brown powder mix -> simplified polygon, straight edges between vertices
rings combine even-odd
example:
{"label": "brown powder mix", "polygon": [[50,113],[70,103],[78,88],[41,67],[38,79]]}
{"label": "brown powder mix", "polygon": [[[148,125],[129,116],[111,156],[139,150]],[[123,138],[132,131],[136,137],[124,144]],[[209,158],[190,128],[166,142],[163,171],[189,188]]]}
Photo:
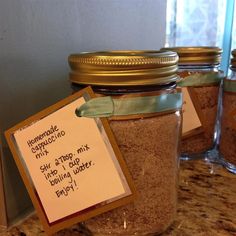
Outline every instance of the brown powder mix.
{"label": "brown powder mix", "polygon": [[220,151],[226,161],[236,166],[236,122],[235,118],[236,114],[236,93],[224,92],[223,101],[223,108],[222,123],[221,132],[220,147]]}
{"label": "brown powder mix", "polygon": [[200,134],[198,134],[186,139],[181,140],[181,153],[185,153],[190,154],[203,152],[211,148],[212,148],[213,144],[214,128],[216,119],[217,109],[218,98],[219,90],[219,86],[205,86],[203,87],[194,87],[193,90],[197,97],[197,101],[196,102],[200,105],[201,109],[201,113],[202,113],[204,118],[204,122],[203,124],[205,132]]}
{"label": "brown powder mix", "polygon": [[85,226],[95,235],[129,236],[132,235],[152,235],[163,232],[173,221],[176,213],[177,197],[177,182],[179,134],[181,125],[181,118],[179,112],[153,117],[135,120],[116,120],[110,121],[110,124],[134,182],[137,190],[138,196],[136,200],[132,203],[95,217],[85,222]]}

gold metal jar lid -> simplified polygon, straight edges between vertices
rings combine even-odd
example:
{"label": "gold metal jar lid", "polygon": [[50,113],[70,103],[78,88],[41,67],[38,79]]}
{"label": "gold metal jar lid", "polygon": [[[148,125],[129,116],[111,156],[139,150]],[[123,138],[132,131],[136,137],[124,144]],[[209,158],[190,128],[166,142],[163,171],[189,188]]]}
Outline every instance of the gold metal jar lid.
{"label": "gold metal jar lid", "polygon": [[176,52],[145,51],[106,51],[102,52],[97,52],[73,54],[69,56],[68,60],[71,68],[70,77],[70,81],[79,84],[99,86],[135,86],[154,85],[165,84],[176,81],[178,77],[176,73],[178,69],[177,62],[178,64],[178,56]]}
{"label": "gold metal jar lid", "polygon": [[234,49],[233,51],[232,49],[231,55],[232,53],[231,64],[231,68],[235,70],[236,68],[236,49]]}
{"label": "gold metal jar lid", "polygon": [[221,60],[222,49],[221,49],[217,47],[170,47],[168,48],[163,48],[160,50],[165,50],[177,52],[179,56],[179,65],[216,65],[220,64]]}

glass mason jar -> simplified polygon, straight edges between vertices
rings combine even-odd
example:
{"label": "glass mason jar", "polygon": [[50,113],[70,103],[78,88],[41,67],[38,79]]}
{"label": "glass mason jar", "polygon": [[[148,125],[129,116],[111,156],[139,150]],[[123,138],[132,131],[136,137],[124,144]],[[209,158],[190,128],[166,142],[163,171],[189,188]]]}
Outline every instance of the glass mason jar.
{"label": "glass mason jar", "polygon": [[236,50],[233,50],[232,53],[233,58],[231,60],[231,75],[227,78],[224,79],[223,94],[223,105],[222,109],[223,109],[221,124],[221,135],[219,148],[220,152],[223,157],[223,162],[225,167],[230,171],[236,175],[236,144],[235,146],[236,140]]}
{"label": "glass mason jar", "polygon": [[219,70],[222,50],[216,47],[175,47],[173,48],[166,48],[162,50],[169,50],[177,52],[179,56],[179,67],[178,74],[181,78],[181,80],[178,84],[183,90],[184,102],[183,111],[183,130],[181,144],[181,159],[186,160],[198,158],[206,158],[207,151],[211,150],[216,144],[218,127],[216,127],[217,114],[218,110],[218,103],[221,81],[225,74]]}
{"label": "glass mason jar", "polygon": [[[133,203],[120,207],[87,220],[84,224],[93,235],[129,236],[134,235],[152,235],[163,232],[174,220],[177,207],[177,181],[178,171],[179,141],[182,119],[181,115],[182,97],[180,90],[176,88],[178,55],[173,52],[143,51],[113,51],[109,52],[103,52],[79,54],[69,56],[69,63],[71,67],[70,79],[74,91],[90,84],[98,96],[109,96],[120,103],[114,115],[108,117],[110,125],[133,180],[137,191],[137,198]],[[135,103],[127,107],[129,99],[134,99]],[[158,102],[153,104],[148,100],[152,97]],[[147,99],[144,104],[139,99]]]}

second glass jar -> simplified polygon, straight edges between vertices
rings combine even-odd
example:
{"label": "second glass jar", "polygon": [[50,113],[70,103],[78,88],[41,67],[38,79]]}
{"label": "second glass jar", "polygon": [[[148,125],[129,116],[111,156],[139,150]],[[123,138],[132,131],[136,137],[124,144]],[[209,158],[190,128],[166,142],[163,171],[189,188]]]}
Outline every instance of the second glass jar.
{"label": "second glass jar", "polygon": [[[222,50],[216,47],[175,47],[171,48],[165,48],[162,50],[169,50],[177,52],[179,56],[179,67],[178,74],[182,80],[177,84],[185,89],[184,97],[187,96],[185,93],[188,92],[194,107],[197,117],[191,117],[194,119],[199,119],[199,127],[194,128],[186,133],[182,133],[181,150],[181,158],[187,160],[197,158],[204,158],[207,151],[212,149],[215,145],[217,132],[216,122],[217,116],[219,94],[221,82],[224,76],[223,72],[219,70]],[[186,103],[183,107],[184,112],[183,117],[183,127],[188,119],[192,119],[185,114],[185,109],[189,109]],[[189,122],[193,123],[193,119]],[[188,99],[187,103],[189,103]]]}
{"label": "second glass jar", "polygon": [[223,101],[223,105],[222,124],[220,144],[219,146],[220,152],[223,158],[223,165],[231,172],[235,174],[236,174],[236,144],[235,146],[236,140],[236,50],[232,50],[231,69],[231,75],[227,78],[225,78],[224,82]]}

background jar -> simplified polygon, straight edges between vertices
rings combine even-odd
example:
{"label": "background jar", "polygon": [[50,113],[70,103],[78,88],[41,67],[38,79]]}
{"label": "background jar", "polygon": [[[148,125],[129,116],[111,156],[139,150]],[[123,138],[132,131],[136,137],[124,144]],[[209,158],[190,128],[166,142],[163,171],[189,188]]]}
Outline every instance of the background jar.
{"label": "background jar", "polygon": [[232,56],[230,70],[231,68],[231,74],[229,77],[224,79],[223,94],[223,108],[222,106],[223,111],[222,115],[221,132],[220,144],[219,146],[220,152],[223,157],[223,162],[225,167],[231,172],[236,174],[236,118],[236,50],[232,50]]}
{"label": "background jar", "polygon": [[[182,102],[180,98],[178,107],[159,112],[132,114],[127,114],[120,116],[112,116],[108,118],[119,147],[128,167],[137,190],[137,198],[134,202],[127,205],[102,214],[83,223],[94,235],[111,235],[115,236],[134,235],[149,235],[163,232],[173,221],[176,213],[177,205],[177,186],[179,143],[179,138],[182,118],[180,110]],[[132,97],[162,96],[164,100],[165,96],[174,95],[181,95],[176,88],[178,55],[173,52],[143,51],[113,51],[70,55],[69,62],[72,70],[70,74],[70,80],[74,89],[77,90],[84,86],[91,85],[98,96],[110,96],[114,99],[128,99]]]}
{"label": "background jar", "polygon": [[[213,148],[216,137],[214,138],[216,127],[215,127],[217,115],[218,102],[219,92],[221,81],[224,76],[223,72],[219,70],[222,50],[217,47],[174,47],[172,48],[166,48],[162,50],[169,50],[177,52],[179,56],[179,67],[178,74],[182,80],[177,84],[183,88],[186,87],[197,113],[201,126],[190,131],[186,134],[182,134],[181,149],[181,155],[182,159],[189,159],[203,157],[205,152]],[[185,120],[185,115],[183,121]]]}

